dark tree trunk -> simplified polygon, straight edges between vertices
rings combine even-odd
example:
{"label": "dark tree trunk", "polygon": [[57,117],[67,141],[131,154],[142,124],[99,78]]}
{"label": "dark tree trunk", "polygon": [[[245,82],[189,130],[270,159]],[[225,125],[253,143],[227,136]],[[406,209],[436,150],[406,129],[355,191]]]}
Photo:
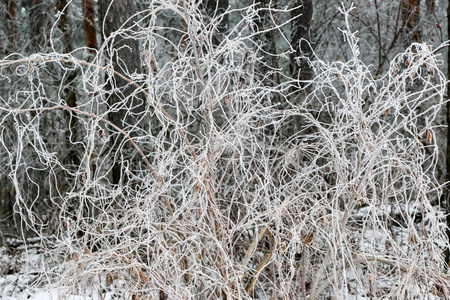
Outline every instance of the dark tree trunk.
{"label": "dark tree trunk", "polygon": [[[81,163],[78,152],[74,145],[78,139],[77,118],[74,114],[68,111],[65,111],[65,115],[68,125],[65,133],[66,143],[64,151],[67,151],[66,164],[73,168],[78,167]],[[62,46],[64,53],[70,53],[73,49],[71,42],[71,38],[72,32],[71,28],[68,24],[67,13],[64,9],[67,4],[67,0],[61,0],[59,3],[58,10],[63,13],[58,24],[58,28],[62,33]],[[73,107],[77,107],[77,96],[75,92],[76,88],[75,80],[78,72],[74,70],[69,72],[68,76],[64,77],[64,85],[65,100],[68,106]]]}
{"label": "dark tree trunk", "polygon": [[67,6],[67,1],[65,0],[61,0],[58,2],[58,6],[57,8],[59,12],[62,12],[58,25],[58,29],[61,31],[62,35],[62,51],[66,53],[70,52],[72,50],[71,41],[70,43],[71,35],[71,31],[68,24],[67,13],[68,12],[63,9]]}
{"label": "dark tree trunk", "polygon": [[[446,107],[447,134],[446,162],[446,181],[449,182],[450,180],[450,102],[446,102]],[[448,184],[444,187],[443,196],[446,213],[446,215],[447,231],[446,229],[448,243],[450,243],[450,188]],[[448,1],[447,16],[447,36],[450,37],[450,0]],[[447,78],[450,78],[450,48],[447,46]],[[445,261],[450,265],[450,249],[447,248],[445,251]],[[447,99],[450,99],[450,85],[447,81]]]}
{"label": "dark tree trunk", "polygon": [[97,42],[95,26],[94,4],[92,0],[82,0],[83,18],[85,36],[86,42],[86,46],[91,49],[90,50],[91,53],[95,53],[95,49],[97,49]]}
{"label": "dark tree trunk", "polygon": [[[273,30],[274,25],[272,18],[267,10],[269,7],[273,9],[277,9],[278,0],[269,1],[271,0],[262,0],[257,7],[259,9],[258,13],[258,17],[255,21],[256,26],[258,31],[263,33],[260,34],[261,47],[264,51],[263,58],[264,64],[259,67],[262,76],[266,76],[273,68],[278,68],[278,64],[277,49],[276,45],[277,39],[276,30]],[[272,85],[280,82],[279,74],[275,72],[271,77],[269,82],[266,84]],[[278,97],[275,97],[274,102],[278,102],[279,101]]]}
{"label": "dark tree trunk", "polygon": [[311,21],[313,13],[313,0],[295,0],[292,7],[298,7],[292,11],[291,16],[293,19],[292,23],[291,40],[291,44],[294,48],[295,52],[291,54],[290,61],[290,70],[293,77],[302,80],[308,80],[312,78],[312,70],[306,58],[300,58],[303,57],[310,57],[311,53],[311,49],[307,42],[301,40],[303,39],[310,41],[310,34]]}
{"label": "dark tree trunk", "polygon": [[[109,86],[113,92],[108,97],[108,104],[111,108],[121,102],[126,101],[125,105],[120,105],[121,108],[114,112],[110,112],[108,116],[111,122],[120,128],[126,130],[127,125],[134,124],[136,120],[132,113],[139,113],[142,109],[142,101],[131,95],[136,88],[118,76],[114,76],[109,82]],[[103,0],[99,2],[100,17],[100,21],[104,26],[102,31],[104,34],[104,40],[111,36],[111,34],[118,30],[130,17],[134,15],[137,9],[134,0]],[[140,72],[141,66],[138,43],[135,39],[127,38],[117,35],[114,39],[107,41],[114,50],[111,57],[114,70],[120,73],[127,69],[129,73]],[[120,163],[114,163],[112,170],[112,182],[115,184],[119,183],[122,176],[121,167]],[[113,134],[110,141],[113,151],[117,151],[119,144],[121,144],[123,137]],[[134,107],[133,111],[130,107]],[[133,24],[129,23],[130,27]]]}
{"label": "dark tree trunk", "polygon": [[7,22],[8,35],[9,45],[11,52],[14,51],[15,45],[16,32],[15,17],[16,6],[13,0],[7,0],[7,6],[5,12],[5,19]]}
{"label": "dark tree trunk", "polygon": [[[5,241],[9,234],[13,234],[16,233],[14,215],[14,204],[15,202],[14,187],[8,176],[8,171],[4,169],[0,171],[0,233],[0,246],[3,246]],[[4,13],[5,27],[8,32],[6,32],[7,40],[0,40],[0,49],[6,53],[10,53],[15,51],[16,27],[15,18],[16,6],[13,0],[7,0]],[[7,136],[11,129],[3,124],[0,134],[3,136],[5,141],[7,141],[6,135]],[[0,86],[3,91],[7,89],[2,82]],[[9,158],[5,154],[1,159],[4,161]],[[7,147],[5,142],[5,146]]]}

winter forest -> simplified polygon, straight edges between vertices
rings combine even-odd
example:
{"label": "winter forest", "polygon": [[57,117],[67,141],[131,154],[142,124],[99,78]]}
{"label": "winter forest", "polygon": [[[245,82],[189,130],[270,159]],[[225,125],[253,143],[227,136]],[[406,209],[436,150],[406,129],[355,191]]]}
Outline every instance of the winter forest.
{"label": "winter forest", "polygon": [[0,299],[162,299],[450,299],[450,187],[445,183],[450,180],[450,107],[447,85],[449,71],[450,2],[437,0],[144,0],[0,0]]}

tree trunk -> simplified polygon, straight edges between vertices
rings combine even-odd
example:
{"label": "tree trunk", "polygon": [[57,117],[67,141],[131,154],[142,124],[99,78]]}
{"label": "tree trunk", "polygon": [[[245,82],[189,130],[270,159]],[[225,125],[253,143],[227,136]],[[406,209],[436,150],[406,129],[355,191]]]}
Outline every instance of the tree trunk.
{"label": "tree trunk", "polygon": [[[449,182],[450,180],[450,102],[446,102],[446,107],[447,134],[446,162],[446,181]],[[444,203],[445,205],[446,215],[447,231],[446,229],[448,243],[450,243],[450,188],[448,184],[444,187],[443,195]],[[450,37],[450,0],[448,1],[447,16],[447,36]],[[447,79],[450,78],[450,48],[447,46]],[[445,261],[450,265],[450,250],[448,247],[445,251]],[[447,81],[447,99],[450,99],[450,85]]]}
{"label": "tree trunk", "polygon": [[[258,17],[255,21],[257,31],[260,32],[259,37],[260,45],[264,52],[263,55],[263,63],[259,68],[262,77],[268,73],[273,69],[278,67],[277,47],[276,46],[277,38],[276,31],[272,29],[275,25],[269,12],[268,13],[268,8],[277,9],[278,0],[269,1],[271,0],[262,0],[256,8],[258,9]],[[280,82],[279,74],[276,72],[274,72],[271,77],[269,82],[266,84],[273,85]],[[277,96],[274,102],[280,102]]]}
{"label": "tree trunk", "polygon": [[[67,150],[66,165],[72,166],[76,168],[81,163],[77,150],[74,146],[75,142],[78,140],[77,119],[76,115],[68,111],[65,111],[65,116],[68,126],[65,135],[66,140],[65,151]],[[68,25],[67,12],[63,11],[67,4],[67,0],[61,0],[59,3],[58,10],[63,13],[58,24],[58,28],[62,33],[62,46],[64,53],[70,53],[73,49],[70,38],[72,34],[72,31]],[[75,81],[78,72],[74,70],[69,72],[68,76],[65,77],[63,86],[66,88],[62,91],[65,93],[65,100],[68,106],[73,107],[77,107],[77,96],[75,92],[76,88]]]}
{"label": "tree trunk", "polygon": [[[109,82],[109,87],[112,93],[108,97],[107,101],[110,108],[117,105],[117,103],[122,103],[116,111],[109,113],[108,117],[111,122],[120,128],[125,129],[128,124],[134,124],[136,120],[133,114],[142,111],[142,102],[131,95],[136,88],[118,76],[114,76]],[[121,27],[136,11],[135,1],[131,0],[104,0],[99,2],[100,16],[100,21],[104,26],[102,31],[104,40],[105,40]],[[139,52],[138,43],[135,39],[125,38],[117,34],[113,39],[108,42],[115,51],[111,51],[112,67],[121,74],[125,69],[130,73],[141,71],[140,57]],[[112,169],[112,182],[117,185],[122,177],[121,164],[115,162]],[[112,133],[110,141],[111,146],[114,152],[118,151],[118,147],[124,138]]]}
{"label": "tree trunk", "polygon": [[16,29],[15,22],[15,16],[16,6],[13,0],[8,0],[7,2],[7,6],[5,12],[5,19],[7,22],[8,35],[9,45],[9,49],[12,53],[13,52],[15,48]]}
{"label": "tree trunk", "polygon": [[308,80],[312,78],[312,70],[306,58],[299,58],[302,57],[310,57],[311,53],[311,49],[307,42],[301,40],[304,39],[310,41],[310,37],[309,33],[311,25],[311,21],[313,13],[313,4],[312,0],[295,0],[292,7],[298,7],[291,11],[291,17],[294,18],[292,22],[291,43],[295,50],[295,52],[291,54],[290,61],[290,69],[291,73],[294,78],[298,77],[301,80]]}
{"label": "tree trunk", "polygon": [[82,0],[83,18],[85,36],[86,42],[86,46],[91,50],[88,50],[92,53],[96,53],[94,49],[97,49],[97,43],[95,25],[94,4],[92,0]]}

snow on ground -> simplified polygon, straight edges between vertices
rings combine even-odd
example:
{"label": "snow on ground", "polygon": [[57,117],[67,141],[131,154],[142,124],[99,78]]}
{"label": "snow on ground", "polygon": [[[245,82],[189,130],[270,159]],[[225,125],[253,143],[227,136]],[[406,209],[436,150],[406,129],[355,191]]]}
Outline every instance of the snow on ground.
{"label": "snow on ground", "polygon": [[[9,241],[10,247],[0,247],[0,300],[57,300],[61,299],[74,300],[109,300],[118,299],[131,300],[131,296],[119,291],[121,286],[116,283],[106,289],[104,283],[99,282],[98,287],[102,292],[95,291],[69,294],[63,289],[40,284],[39,282],[49,282],[45,270],[46,258],[39,239],[29,239],[26,248],[23,242],[19,240]],[[395,239],[386,232],[378,231],[370,229],[365,230],[361,244],[361,250],[369,251],[377,248],[376,251],[381,253],[390,251],[389,244],[389,236],[394,241],[399,242],[399,240],[407,238],[408,233],[405,228],[393,226],[395,233]],[[341,300],[347,299],[351,300],[355,299],[364,300],[369,298],[364,296],[364,291],[359,287],[357,277],[350,269],[345,272],[348,282],[352,288],[350,289],[342,289],[336,299]],[[385,290],[389,290],[394,283],[390,281],[386,281],[380,280],[377,284],[378,289]],[[369,211],[366,207],[354,215],[355,219],[361,219],[365,218],[369,215]],[[428,299],[432,300],[441,298],[429,293]],[[264,299],[264,295],[260,295],[260,299]]]}
{"label": "snow on ground", "polygon": [[[57,289],[51,289],[50,291],[46,291],[42,289],[38,289],[31,293],[25,293],[21,295],[17,295],[13,297],[8,296],[0,298],[2,300],[56,300],[60,300],[61,296]],[[93,295],[91,296],[87,295],[87,296],[64,295],[63,299],[68,300],[105,300],[122,299],[118,298],[111,293],[107,293],[102,297]]]}
{"label": "snow on ground", "polygon": [[11,240],[7,241],[13,247],[0,247],[0,300],[58,300],[62,299],[69,300],[107,300],[120,299],[127,300],[132,298],[118,291],[114,291],[111,287],[108,289],[103,289],[104,291],[101,296],[98,292],[83,293],[83,295],[78,295],[68,294],[66,290],[53,288],[48,285],[39,284],[39,281],[44,282],[46,277],[44,267],[45,259],[39,239],[29,239],[26,248],[21,240]]}

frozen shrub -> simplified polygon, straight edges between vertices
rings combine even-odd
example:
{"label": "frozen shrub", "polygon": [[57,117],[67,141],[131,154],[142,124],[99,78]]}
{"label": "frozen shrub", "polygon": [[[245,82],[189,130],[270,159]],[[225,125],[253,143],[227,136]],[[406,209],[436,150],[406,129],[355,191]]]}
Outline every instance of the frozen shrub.
{"label": "frozen shrub", "polygon": [[[10,76],[30,83],[16,93],[16,98],[1,99],[1,124],[14,124],[10,137],[2,134],[0,142],[9,154],[9,174],[15,185],[16,209],[28,226],[45,239],[49,221],[55,226],[56,243],[48,250],[59,264],[48,264],[48,280],[72,293],[95,289],[100,293],[107,289],[116,289],[124,297],[142,296],[151,299],[265,298],[278,297],[284,298],[361,295],[369,297],[423,297],[437,291],[447,292],[442,251],[448,247],[438,201],[442,188],[433,176],[438,150],[434,133],[434,120],[443,102],[446,80],[439,68],[438,56],[426,44],[414,44],[391,62],[390,70],[383,76],[374,79],[371,67],[361,62],[357,37],[348,26],[341,31],[352,54],[348,61],[325,62],[316,56],[311,62],[315,75],[311,81],[301,83],[261,60],[263,48],[256,47],[255,6],[225,13],[237,13],[243,16],[218,43],[212,31],[222,18],[202,18],[198,6],[190,2],[182,7],[169,1],[161,1],[137,15],[136,23],[127,23],[115,34],[139,41],[143,66],[141,74],[113,63],[113,37],[105,42],[93,60],[88,62],[73,54],[36,54],[29,57],[9,56],[0,61],[3,74],[16,70]],[[57,68],[66,74],[75,69],[80,73],[77,87],[85,97],[77,106],[72,108],[57,96],[62,86],[47,87],[40,73]],[[53,114],[55,130],[52,142],[68,142],[81,155],[79,164],[64,162],[64,153],[57,152],[42,127],[47,114]],[[39,189],[28,174],[33,170],[45,177],[49,192],[46,199],[30,197],[23,184]],[[51,220],[34,209],[45,200],[57,215]],[[118,75],[136,89],[126,94],[113,84]],[[124,116],[122,127],[107,119],[112,112],[122,112]],[[116,184],[111,181],[111,168],[119,165],[122,179]],[[162,26],[168,19],[186,25],[182,30]],[[111,92],[120,96],[120,101],[111,106],[106,100]],[[276,74],[281,79],[274,83],[268,75]],[[274,24],[270,30],[278,30],[282,26]],[[262,64],[267,73],[259,72]],[[350,12],[342,10],[347,19]]]}

